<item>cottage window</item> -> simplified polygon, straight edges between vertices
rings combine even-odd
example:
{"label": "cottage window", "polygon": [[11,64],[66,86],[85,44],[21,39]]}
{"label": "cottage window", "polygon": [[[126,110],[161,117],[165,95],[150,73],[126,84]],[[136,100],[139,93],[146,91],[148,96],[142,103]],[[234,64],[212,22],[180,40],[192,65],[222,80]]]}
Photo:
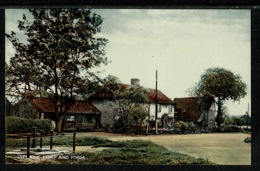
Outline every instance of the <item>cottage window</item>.
{"label": "cottage window", "polygon": [[157,108],[158,106],[157,111],[160,112],[161,112],[161,104],[158,104]]}
{"label": "cottage window", "polygon": [[64,120],[67,121],[75,121],[75,116],[65,116]]}
{"label": "cottage window", "polygon": [[172,113],[172,107],[173,106],[169,105],[169,113]]}

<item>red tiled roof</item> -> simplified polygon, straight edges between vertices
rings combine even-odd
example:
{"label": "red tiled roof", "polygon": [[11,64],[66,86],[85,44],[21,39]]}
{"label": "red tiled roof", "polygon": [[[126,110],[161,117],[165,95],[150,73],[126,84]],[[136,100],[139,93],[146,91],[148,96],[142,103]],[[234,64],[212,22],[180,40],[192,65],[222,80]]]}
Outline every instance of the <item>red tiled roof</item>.
{"label": "red tiled roof", "polygon": [[[81,101],[77,100],[70,108],[68,111],[68,113],[94,113],[99,114],[100,112],[99,110],[88,101]],[[38,110],[42,111],[43,112],[55,112],[55,107],[53,103],[50,99],[46,98],[34,98],[30,100],[29,100],[32,105]]]}
{"label": "red tiled roof", "polygon": [[[199,119],[201,110],[197,100],[199,99],[196,97],[187,97],[185,98],[174,98],[174,106],[176,112],[177,110],[178,114],[178,118],[179,120],[196,121]],[[202,106],[204,110],[209,110],[210,107],[212,103],[212,100],[206,100],[205,102],[204,100],[203,106]]]}
{"label": "red tiled roof", "polygon": [[[157,90],[157,99],[158,103],[172,104],[174,102],[159,90]],[[149,89],[151,88],[147,89],[149,97],[149,102],[155,103],[156,99],[156,90],[154,89]]]}
{"label": "red tiled roof", "polygon": [[[114,93],[112,91],[108,90],[102,89],[91,96],[90,99],[113,99],[114,97]],[[157,90],[157,97],[158,103],[171,104],[174,102],[159,90]],[[144,88],[148,93],[149,98],[149,102],[154,103],[155,103],[156,95],[156,90],[154,89],[148,88]],[[130,88],[131,86],[132,85],[122,84],[121,84],[123,88]]]}

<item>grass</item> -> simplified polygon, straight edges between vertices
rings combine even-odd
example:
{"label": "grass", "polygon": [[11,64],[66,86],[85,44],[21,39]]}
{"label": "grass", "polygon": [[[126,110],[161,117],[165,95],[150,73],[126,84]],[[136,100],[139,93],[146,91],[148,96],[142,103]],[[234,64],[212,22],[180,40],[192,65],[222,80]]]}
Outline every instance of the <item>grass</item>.
{"label": "grass", "polygon": [[[77,140],[76,145],[79,146],[90,146],[107,143],[111,142],[110,140],[97,137],[78,137]],[[6,147],[26,147],[27,143],[27,142],[26,138],[7,138],[6,141]],[[53,145],[62,145],[71,146],[73,145],[73,141],[72,137],[68,137],[58,136],[53,138]],[[43,138],[43,145],[49,145],[50,143],[50,138]],[[36,139],[36,144],[38,147],[40,143],[40,139]]]}
{"label": "grass", "polygon": [[[77,140],[77,145],[80,146],[92,146],[97,148],[100,147],[112,147],[102,151],[94,152],[77,152],[70,155],[84,156],[86,158],[83,160],[58,160],[60,159],[44,161],[48,164],[147,164],[152,165],[156,164],[165,165],[171,165],[194,164],[202,164],[204,165],[215,164],[208,161],[207,159],[197,158],[175,152],[170,151],[163,147],[155,144],[149,141],[136,140],[130,141],[122,141],[114,142],[106,139],[94,137],[79,137]],[[53,145],[72,145],[72,138],[68,137],[58,137],[54,138]],[[7,139],[6,147],[20,147],[26,145],[26,141],[19,139]],[[44,139],[44,142],[46,145],[50,142]],[[9,162],[12,163],[12,159],[8,159]]]}
{"label": "grass", "polygon": [[207,160],[200,158],[196,158],[186,155],[175,152],[170,151],[163,147],[155,144],[149,141],[135,140],[131,141],[107,142],[93,146],[96,147],[114,147],[112,148],[97,152],[93,153],[87,152],[78,152],[73,155],[85,156],[86,160],[56,160],[55,163],[64,164],[147,164],[152,165],[156,164],[165,165],[169,165],[192,164],[201,164],[205,165],[214,164]]}

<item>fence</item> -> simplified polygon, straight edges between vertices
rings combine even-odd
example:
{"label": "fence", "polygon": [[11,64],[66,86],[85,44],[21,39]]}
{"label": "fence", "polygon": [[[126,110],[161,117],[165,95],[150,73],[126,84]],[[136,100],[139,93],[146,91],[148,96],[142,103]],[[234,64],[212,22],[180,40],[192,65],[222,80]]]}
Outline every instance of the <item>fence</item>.
{"label": "fence", "polygon": [[[54,134],[52,130],[50,136],[43,136],[43,131],[40,131],[40,134],[39,133],[37,134],[35,130],[36,129],[33,129],[33,133],[28,133],[12,134],[6,134],[7,137],[13,137],[26,138],[27,142],[27,146],[26,149],[27,153],[27,158],[30,158],[31,138],[32,140],[32,148],[35,148],[36,146],[36,139],[40,139],[40,148],[42,148],[43,144],[43,138],[49,137],[50,139],[50,149],[54,148],[53,147],[53,138],[58,137],[55,135]],[[73,133],[73,152],[75,152],[76,148],[76,133]],[[65,136],[72,136],[70,135],[62,135]],[[39,135],[41,136],[37,137],[37,135]]]}

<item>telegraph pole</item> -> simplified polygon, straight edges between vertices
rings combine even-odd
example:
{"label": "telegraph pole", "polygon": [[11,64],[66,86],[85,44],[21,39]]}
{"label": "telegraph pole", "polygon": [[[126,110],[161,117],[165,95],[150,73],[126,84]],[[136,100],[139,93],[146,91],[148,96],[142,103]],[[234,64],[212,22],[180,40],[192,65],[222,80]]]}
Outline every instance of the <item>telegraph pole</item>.
{"label": "telegraph pole", "polygon": [[157,117],[158,111],[158,98],[157,100],[158,96],[157,88],[158,82],[158,74],[156,69],[156,88],[155,103],[155,130],[157,135],[158,133],[158,125],[157,118],[158,116]]}
{"label": "telegraph pole", "polygon": [[248,102],[248,106],[247,117],[247,129],[248,131],[249,121],[249,104]]}

